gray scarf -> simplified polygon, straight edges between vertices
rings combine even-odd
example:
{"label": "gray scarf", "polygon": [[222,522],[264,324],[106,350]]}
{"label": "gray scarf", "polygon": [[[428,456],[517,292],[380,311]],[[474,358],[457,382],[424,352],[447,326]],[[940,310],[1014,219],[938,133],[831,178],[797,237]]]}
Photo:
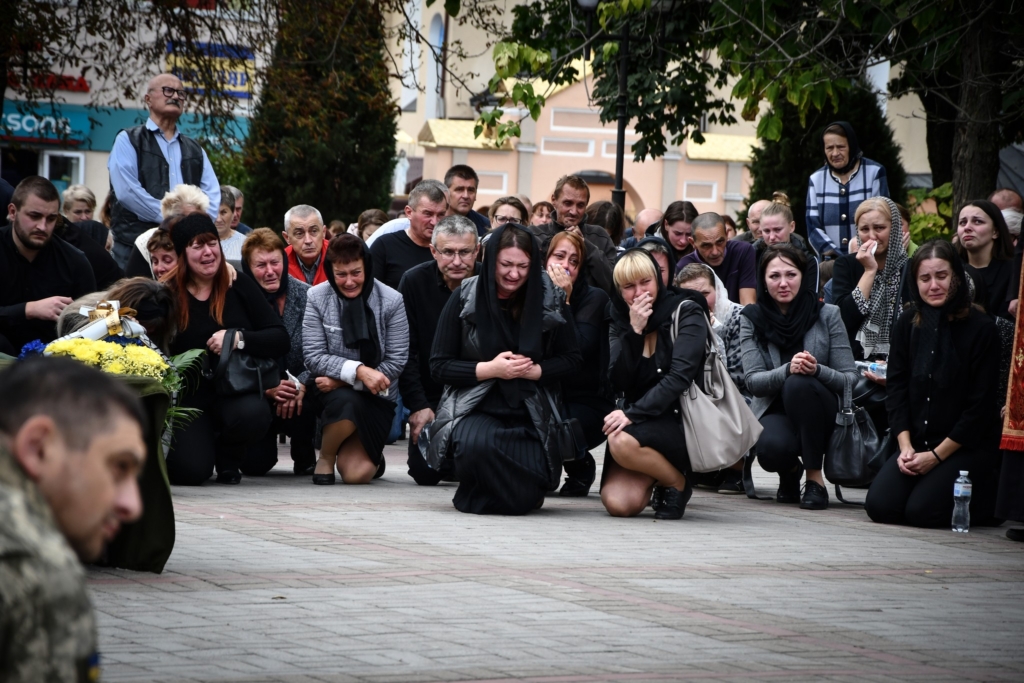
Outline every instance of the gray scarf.
{"label": "gray scarf", "polygon": [[896,203],[889,198],[881,197],[889,205],[891,226],[888,251],[884,268],[876,272],[868,304],[869,309],[856,335],[856,340],[863,346],[865,359],[877,354],[889,354],[889,345],[890,328],[896,310],[900,305],[900,289],[902,274],[908,259],[908,255],[902,241],[902,218]]}

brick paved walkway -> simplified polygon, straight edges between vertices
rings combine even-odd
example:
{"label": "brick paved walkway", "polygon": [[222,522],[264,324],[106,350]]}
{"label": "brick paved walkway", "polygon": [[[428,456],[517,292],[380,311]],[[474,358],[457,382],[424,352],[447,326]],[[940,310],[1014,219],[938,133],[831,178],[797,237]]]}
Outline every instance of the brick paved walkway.
{"label": "brick paved walkway", "polygon": [[[548,498],[543,510],[520,519],[461,515],[450,504],[455,485],[418,488],[404,472],[404,446],[387,448],[388,470],[383,479],[365,487],[318,487],[292,475],[285,459],[266,479],[244,479],[242,485],[174,489],[178,543],[162,576],[107,569],[90,571],[90,585],[99,615],[105,680],[114,681],[531,681],[554,683],[621,681],[961,681],[1024,680],[1024,547],[1005,540],[1002,529],[975,529],[968,535],[873,525],[859,508],[835,505],[825,513],[697,491],[681,522],[655,522],[650,512],[631,521],[607,517],[595,494],[585,499]],[[774,477],[758,473],[763,493],[775,492]]]}

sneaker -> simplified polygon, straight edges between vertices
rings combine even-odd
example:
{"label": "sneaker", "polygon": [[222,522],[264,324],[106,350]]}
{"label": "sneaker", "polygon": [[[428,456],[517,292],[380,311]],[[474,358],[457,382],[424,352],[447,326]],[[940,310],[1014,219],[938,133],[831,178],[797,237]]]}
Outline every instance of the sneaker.
{"label": "sneaker", "polygon": [[823,510],[828,507],[829,497],[825,487],[813,481],[806,481],[804,487],[803,494],[800,503],[800,508],[808,510]]}
{"label": "sneaker", "polygon": [[663,487],[663,496],[660,507],[655,513],[655,519],[668,520],[674,520],[681,519],[684,514],[686,506],[692,495],[693,487],[688,482],[682,491],[671,487]]}
{"label": "sneaker", "polygon": [[652,491],[651,498],[648,505],[656,512],[661,509],[664,495],[664,487],[655,485]]}
{"label": "sneaker", "polygon": [[745,490],[742,471],[729,469],[724,471],[725,475],[717,490],[718,494],[744,494]]}
{"label": "sneaker", "polygon": [[803,473],[803,467],[797,466],[794,471],[787,474],[780,474],[780,482],[776,497],[776,502],[784,504],[800,504],[801,490],[800,484]]}

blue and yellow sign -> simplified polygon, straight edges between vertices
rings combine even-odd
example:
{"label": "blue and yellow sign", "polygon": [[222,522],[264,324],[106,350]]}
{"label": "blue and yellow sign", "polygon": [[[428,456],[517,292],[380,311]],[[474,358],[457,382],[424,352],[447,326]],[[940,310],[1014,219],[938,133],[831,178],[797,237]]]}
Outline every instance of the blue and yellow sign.
{"label": "blue and yellow sign", "polygon": [[204,66],[196,65],[196,58],[175,53],[175,45],[171,42],[167,42],[167,71],[177,76],[182,82],[186,90],[193,93],[203,94],[205,90],[199,73],[201,69],[212,69],[216,79],[221,85],[223,94],[241,99],[249,99],[253,96],[252,89],[252,77],[255,70],[255,57],[251,49],[240,46],[210,43],[197,43],[196,46],[203,56]]}

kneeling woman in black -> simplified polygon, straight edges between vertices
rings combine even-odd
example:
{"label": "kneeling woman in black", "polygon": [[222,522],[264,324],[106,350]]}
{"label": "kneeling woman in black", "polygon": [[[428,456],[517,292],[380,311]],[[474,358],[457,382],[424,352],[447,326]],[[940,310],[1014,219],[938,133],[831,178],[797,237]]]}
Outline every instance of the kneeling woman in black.
{"label": "kneeling woman in black", "polygon": [[467,277],[451,296],[440,317],[431,355],[431,375],[446,387],[433,422],[428,462],[437,463],[453,456],[459,484],[453,502],[458,511],[479,514],[524,514],[542,505],[545,493],[557,486],[562,466],[552,429],[551,388],[581,368],[581,358],[572,324],[563,313],[560,292],[543,273],[543,253],[534,237],[522,226],[506,224],[490,234],[479,276]]}
{"label": "kneeling woman in black", "polygon": [[[753,397],[751,408],[764,428],[756,445],[758,460],[764,470],[779,473],[780,483],[776,498],[779,503],[799,503],[802,509],[821,510],[828,507],[828,498],[821,472],[825,450],[833,429],[846,382],[856,382],[856,368],[849,340],[838,307],[818,302],[816,269],[801,251],[788,244],[771,245],[764,251],[759,268],[756,304],[746,306],[741,314],[740,338],[746,387]],[[799,488],[804,469],[807,475],[803,495]]]}
{"label": "kneeling woman in black", "polygon": [[371,259],[363,241],[354,235],[343,233],[332,238],[326,252],[324,269],[328,280],[309,289],[302,328],[302,341],[306,367],[315,379],[315,390],[312,399],[323,426],[321,452],[313,474],[313,484],[330,485],[335,483],[335,465],[344,484],[364,484],[382,475],[384,470],[383,450],[395,412],[399,377],[407,361],[409,344],[408,323],[402,297],[397,291],[374,279]]}
{"label": "kneeling woman in black", "polygon": [[[693,490],[687,478],[691,470],[681,422],[679,398],[695,381],[702,387],[709,314],[705,298],[697,292],[666,287],[660,275],[657,260],[644,248],[634,248],[624,253],[616,264],[613,275],[617,291],[611,302],[612,323],[609,334],[611,382],[615,390],[624,393],[624,408],[612,411],[604,420],[610,458],[606,456],[601,489],[601,500],[611,515],[625,517],[638,515],[646,508],[654,488],[655,517],[659,519],[680,519]],[[681,307],[676,341],[672,342],[673,313],[688,299],[692,304]]]}
{"label": "kneeling woman in black", "polygon": [[865,508],[872,521],[921,527],[941,527],[950,525],[953,508],[953,485],[961,470],[967,470],[974,486],[970,506],[972,523],[991,522],[995,501],[998,451],[1001,437],[1000,398],[997,394],[1000,340],[993,318],[972,305],[964,267],[951,243],[933,239],[919,247],[910,264],[912,306],[896,321],[888,362],[886,404],[891,428],[898,438],[900,455],[889,458],[870,487]]}

